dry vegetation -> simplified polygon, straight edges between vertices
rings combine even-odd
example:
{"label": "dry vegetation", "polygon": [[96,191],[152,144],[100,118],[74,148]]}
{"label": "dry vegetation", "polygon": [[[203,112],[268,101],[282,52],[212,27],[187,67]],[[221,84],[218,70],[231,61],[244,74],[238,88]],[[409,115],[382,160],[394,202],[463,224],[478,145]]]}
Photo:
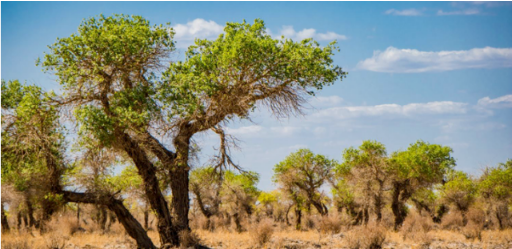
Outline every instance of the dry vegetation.
{"label": "dry vegetation", "polygon": [[[456,224],[459,216],[457,213],[448,213],[440,224],[435,223],[428,217],[419,215],[414,209],[407,218],[399,231],[393,231],[393,222],[383,222],[379,225],[374,221],[370,221],[368,225],[352,226],[346,222],[346,215],[333,212],[327,216],[321,217],[313,213],[304,218],[311,220],[311,224],[304,226],[303,230],[297,231],[293,225],[289,226],[284,222],[275,222],[267,218],[259,219],[243,220],[243,231],[238,233],[236,224],[216,219],[212,221],[209,229],[205,229],[207,220],[202,218],[199,213],[197,219],[191,218],[192,232],[179,234],[183,242],[181,248],[200,248],[199,244],[211,248],[235,249],[250,248],[362,248],[512,248],[512,229],[499,230],[494,228],[484,228],[481,216],[475,216],[464,226]],[[2,235],[2,248],[9,249],[41,248],[47,249],[136,248],[136,244],[126,233],[123,227],[117,222],[112,222],[106,230],[102,230],[99,224],[91,217],[86,215],[78,226],[75,214],[68,211],[55,216],[48,224],[48,231],[42,234],[36,229],[25,228],[13,229],[8,233]],[[158,234],[153,223],[148,229],[148,235],[153,240],[158,242]],[[142,212],[138,218],[143,219]],[[93,211],[93,206],[88,208]]]}

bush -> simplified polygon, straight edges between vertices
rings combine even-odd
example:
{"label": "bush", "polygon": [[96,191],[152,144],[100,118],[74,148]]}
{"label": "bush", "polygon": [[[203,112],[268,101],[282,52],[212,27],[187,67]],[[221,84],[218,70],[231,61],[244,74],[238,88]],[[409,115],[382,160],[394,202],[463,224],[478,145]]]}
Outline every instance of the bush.
{"label": "bush", "polygon": [[269,242],[274,232],[273,223],[269,220],[264,220],[257,224],[256,229],[252,230],[251,235],[255,243],[260,244],[258,245],[262,246],[268,242]]}
{"label": "bush", "polygon": [[325,216],[320,218],[320,220],[318,224],[318,228],[320,232],[325,233],[335,234],[340,232],[343,224],[343,220],[336,216]]}
{"label": "bush", "polygon": [[452,230],[457,230],[461,227],[463,226],[463,220],[461,215],[460,212],[457,212],[454,211],[450,212],[444,216],[441,222],[441,226],[443,229]]}
{"label": "bush", "polygon": [[366,227],[362,227],[354,229],[347,234],[345,238],[346,245],[351,249],[381,249],[386,239],[387,233],[386,228],[380,225],[373,224]]}
{"label": "bush", "polygon": [[482,224],[478,224],[470,220],[466,226],[462,228],[462,234],[468,239],[478,239],[480,242],[482,239],[483,222]]}

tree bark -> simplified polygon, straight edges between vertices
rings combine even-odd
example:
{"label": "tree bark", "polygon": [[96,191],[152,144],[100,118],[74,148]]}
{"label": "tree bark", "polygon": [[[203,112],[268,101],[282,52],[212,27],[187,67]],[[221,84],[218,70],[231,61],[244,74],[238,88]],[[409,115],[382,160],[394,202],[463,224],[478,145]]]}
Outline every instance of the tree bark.
{"label": "tree bark", "polygon": [[501,230],[505,229],[509,227],[509,218],[510,220],[508,209],[508,203],[504,202],[506,203],[498,203],[496,207],[496,217],[498,221],[499,225],[499,229]]}
{"label": "tree bark", "polygon": [[144,211],[144,228],[147,232],[149,228],[149,211],[150,210],[146,209]]}
{"label": "tree bark", "polygon": [[6,213],[5,215],[4,205],[5,204],[1,203],[1,224],[2,229],[1,231],[3,235],[3,233],[7,233],[11,230],[10,229],[7,218]]}
{"label": "tree bark", "polygon": [[126,208],[123,204],[121,200],[118,200],[112,197],[104,196],[97,196],[93,194],[87,193],[78,193],[66,191],[63,191],[63,197],[65,201],[70,202],[83,203],[96,204],[100,204],[104,205],[109,209],[114,212],[126,231],[132,238],[136,240],[137,247],[141,249],[156,249],[156,248],[147,234],[140,224],[132,215]]}
{"label": "tree bark", "polygon": [[395,219],[394,229],[396,232],[400,228],[404,221],[407,214],[407,209],[405,205],[406,201],[410,198],[411,194],[406,189],[406,187],[407,183],[395,182],[393,184],[392,202],[391,206]]}
{"label": "tree bark", "polygon": [[301,224],[302,214],[302,210],[300,208],[296,208],[295,210],[296,226],[296,230],[301,230]]}
{"label": "tree bark", "polygon": [[189,225],[188,215],[190,207],[189,190],[189,172],[190,168],[188,164],[189,157],[190,141],[193,134],[186,129],[188,128],[182,128],[181,133],[172,141],[176,149],[176,157],[173,163],[173,165],[170,171],[171,181],[170,185],[172,193],[172,210],[176,220],[175,228],[177,228],[178,232],[184,230],[190,230]]}
{"label": "tree bark", "polygon": [[[30,200],[28,196],[25,199],[25,203],[27,207],[28,224],[28,227],[37,227],[36,222],[34,215],[34,209]],[[27,222],[25,218],[25,225],[27,225]]]}
{"label": "tree bark", "polygon": [[[155,213],[158,222],[157,227],[160,236],[161,244],[167,246],[179,246],[179,241],[178,230],[174,225],[173,227],[172,219],[167,202],[160,189],[158,180],[156,176],[156,169],[140,146],[128,134],[121,132],[115,136],[117,137],[119,145],[132,159],[138,170],[139,175],[143,178],[145,194],[151,207]],[[187,200],[188,198],[188,173],[187,176],[186,182]],[[173,189],[173,203],[175,194]],[[187,210],[187,217],[188,215],[188,208]],[[188,200],[186,204],[188,205]]]}

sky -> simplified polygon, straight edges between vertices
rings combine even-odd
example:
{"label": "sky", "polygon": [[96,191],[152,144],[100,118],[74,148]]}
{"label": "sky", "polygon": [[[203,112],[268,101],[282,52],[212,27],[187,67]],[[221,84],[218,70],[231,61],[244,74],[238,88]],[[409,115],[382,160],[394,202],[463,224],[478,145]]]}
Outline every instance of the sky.
{"label": "sky", "polygon": [[[197,38],[215,39],[222,32],[226,22],[251,22],[257,18],[264,20],[269,33],[277,38],[283,35],[296,41],[306,38],[312,38],[324,44],[337,39],[340,50],[334,57],[334,63],[349,73],[345,79],[325,88],[310,98],[304,115],[277,120],[266,110],[260,108],[251,114],[252,121],[236,121],[229,124],[227,132],[239,139],[239,150],[232,150],[233,160],[244,168],[260,173],[259,189],[268,190],[275,189],[272,181],[273,167],[291,153],[303,147],[340,161],[344,149],[361,144],[363,140],[376,140],[386,145],[388,153],[406,148],[419,139],[453,148],[453,156],[457,162],[456,168],[478,176],[486,166],[493,166],[512,157],[512,2],[1,2],[1,79],[6,80],[16,79],[41,86],[45,89],[59,91],[60,86],[54,75],[44,73],[34,63],[58,37],[66,37],[76,32],[83,19],[99,15],[123,14],[140,15],[154,24],[171,23],[176,32],[177,51],[172,55],[174,60],[183,60],[184,51]],[[200,161],[194,163],[197,167],[208,163],[219,143],[218,138],[209,133],[193,136],[201,149]]]}

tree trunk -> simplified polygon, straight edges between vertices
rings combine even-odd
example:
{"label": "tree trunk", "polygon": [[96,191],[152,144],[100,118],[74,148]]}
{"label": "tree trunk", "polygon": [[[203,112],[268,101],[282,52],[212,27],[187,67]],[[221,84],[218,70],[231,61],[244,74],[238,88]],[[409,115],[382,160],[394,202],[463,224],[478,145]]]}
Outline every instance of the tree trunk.
{"label": "tree trunk", "polygon": [[171,181],[170,185],[172,193],[172,209],[176,222],[175,227],[177,228],[178,232],[184,230],[190,230],[188,216],[190,206],[189,191],[189,170],[190,168],[188,164],[189,157],[190,141],[192,135],[187,132],[185,127],[182,133],[173,140],[174,147],[176,148],[176,157],[170,171]]}
{"label": "tree trunk", "polygon": [[301,230],[301,224],[302,212],[300,208],[296,208],[295,210],[296,226],[296,230]]}
{"label": "tree trunk", "polygon": [[411,195],[409,192],[404,189],[407,183],[394,182],[393,185],[392,202],[391,206],[395,219],[394,229],[396,232],[400,228],[404,221],[407,214],[407,209],[405,205],[406,201],[408,200]]}
{"label": "tree trunk", "polygon": [[314,201],[311,201],[311,202],[313,205],[322,216],[326,216],[328,213],[328,211],[326,207],[322,203]]}
{"label": "tree trunk", "polygon": [[441,204],[436,212],[436,214],[432,216],[434,217],[432,218],[434,223],[441,223],[442,219],[442,218],[448,211],[448,207],[446,205],[442,204]]}
{"label": "tree trunk", "polygon": [[[172,219],[167,202],[161,191],[156,174],[156,169],[149,159],[144,151],[128,134],[121,132],[116,137],[121,148],[130,156],[138,170],[139,175],[143,178],[145,194],[151,207],[155,213],[158,222],[157,227],[159,233],[162,246],[179,246],[179,239],[177,227],[173,226]],[[186,172],[187,179],[180,184],[186,184],[187,198],[188,201],[188,172]],[[181,198],[180,194],[175,193],[173,188],[173,202],[176,194]],[[188,209],[187,210],[187,217],[188,215]],[[188,202],[185,204],[188,206]]]}
{"label": "tree trunk", "polygon": [[1,225],[2,231],[1,229],[2,234],[7,233],[10,231],[10,228],[8,223],[7,216],[6,216],[3,203],[1,203]]}
{"label": "tree trunk", "polygon": [[238,212],[237,212],[232,216],[234,217],[234,221],[236,226],[236,230],[239,234],[240,233],[244,230],[243,229],[241,225],[241,223],[240,216]]}
{"label": "tree trunk", "polygon": [[364,212],[363,213],[364,217],[363,221],[364,219],[364,225],[366,226],[368,224],[369,220],[369,212],[368,208],[364,208]]}
{"label": "tree trunk", "polygon": [[498,203],[496,207],[496,217],[498,221],[499,225],[499,229],[501,230],[505,229],[509,227],[509,218],[510,220],[508,209],[508,203]]}
{"label": "tree trunk", "polygon": [[77,210],[76,214],[77,220],[77,227],[80,227],[80,206],[78,202],[77,204]]}
{"label": "tree trunk", "polygon": [[70,202],[82,203],[97,204],[101,204],[107,206],[110,210],[114,212],[126,231],[132,238],[136,240],[137,248],[142,249],[156,249],[156,248],[147,234],[140,224],[132,215],[126,208],[123,204],[121,200],[114,199],[113,197],[102,196],[98,196],[88,193],[76,193],[67,191],[63,191],[63,197],[65,201]]}
{"label": "tree trunk", "polygon": [[149,211],[150,210],[146,209],[144,211],[144,228],[147,232],[149,228]]}
{"label": "tree trunk", "polygon": [[17,226],[18,230],[21,230],[22,228],[22,213],[23,212],[19,211],[17,213]]}
{"label": "tree trunk", "polygon": [[108,216],[107,215],[107,211],[106,209],[102,204],[99,208],[99,218],[100,216],[99,222],[101,230],[104,232],[106,231],[106,225]]}
{"label": "tree trunk", "polygon": [[[28,224],[29,227],[37,227],[36,225],[36,221],[34,217],[34,209],[30,200],[28,196],[25,199],[25,203],[27,207]],[[25,219],[25,223],[27,226],[27,222]]]}

